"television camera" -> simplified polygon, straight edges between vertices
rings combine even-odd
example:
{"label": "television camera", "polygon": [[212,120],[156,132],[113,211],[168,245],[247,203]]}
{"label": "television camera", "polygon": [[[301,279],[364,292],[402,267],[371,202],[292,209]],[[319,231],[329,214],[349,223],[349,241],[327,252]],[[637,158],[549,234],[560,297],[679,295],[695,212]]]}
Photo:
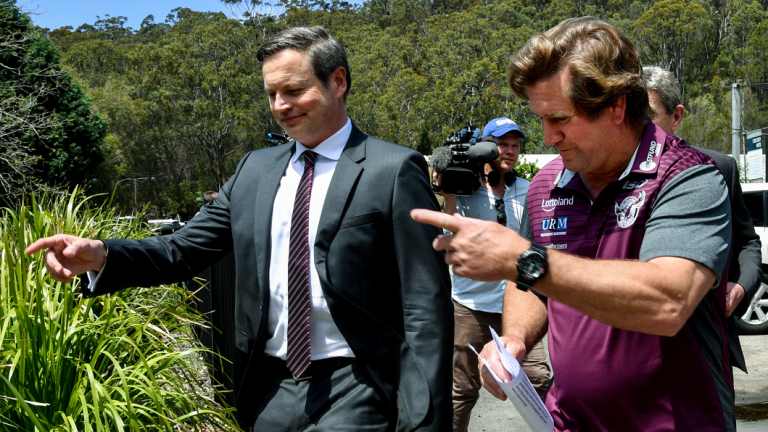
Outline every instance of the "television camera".
{"label": "television camera", "polygon": [[433,189],[437,192],[459,195],[470,195],[480,187],[484,165],[497,159],[499,155],[496,142],[482,141],[480,135],[481,129],[469,125],[448,136],[443,145],[434,150],[430,161],[433,168],[441,177],[439,184],[433,184]]}

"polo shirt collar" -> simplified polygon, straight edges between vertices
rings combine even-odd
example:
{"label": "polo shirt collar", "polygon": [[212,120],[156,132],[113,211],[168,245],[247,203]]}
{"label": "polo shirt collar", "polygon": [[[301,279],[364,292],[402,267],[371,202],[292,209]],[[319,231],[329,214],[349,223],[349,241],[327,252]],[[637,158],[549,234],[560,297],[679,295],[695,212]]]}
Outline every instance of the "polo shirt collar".
{"label": "polo shirt collar", "polygon": [[[653,122],[648,122],[641,137],[640,141],[636,147],[630,160],[622,173],[617,180],[622,180],[632,173],[636,173],[642,175],[655,174],[658,169],[659,162],[667,136],[663,129],[657,126]],[[558,188],[564,188],[576,177],[576,173],[564,167],[560,174],[555,178],[554,183]]]}

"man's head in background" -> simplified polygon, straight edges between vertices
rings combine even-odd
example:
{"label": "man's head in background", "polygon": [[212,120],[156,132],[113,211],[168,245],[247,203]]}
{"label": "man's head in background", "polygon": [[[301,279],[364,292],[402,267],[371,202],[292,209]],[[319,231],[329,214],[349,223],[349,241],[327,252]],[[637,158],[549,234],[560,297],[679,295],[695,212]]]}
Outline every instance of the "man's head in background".
{"label": "man's head in background", "polygon": [[654,122],[668,133],[674,134],[682,122],[684,116],[685,110],[681,100],[681,94],[678,82],[674,75],[669,71],[656,66],[648,66],[643,68],[643,77],[646,83],[651,111],[651,117]]}
{"label": "man's head in background", "polygon": [[525,135],[517,123],[506,117],[498,117],[488,122],[483,129],[481,136],[483,140],[492,141],[497,144],[499,155],[497,162],[498,169],[503,173],[510,172],[514,169],[518,162],[519,157],[523,149],[523,144],[525,139]]}

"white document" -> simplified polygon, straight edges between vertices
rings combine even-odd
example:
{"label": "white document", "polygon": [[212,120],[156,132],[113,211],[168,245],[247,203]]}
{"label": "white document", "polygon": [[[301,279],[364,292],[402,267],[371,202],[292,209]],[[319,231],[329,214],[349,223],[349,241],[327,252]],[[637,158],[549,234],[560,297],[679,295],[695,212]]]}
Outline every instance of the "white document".
{"label": "white document", "polygon": [[[554,428],[554,421],[518,362],[505,348],[494,329],[490,328],[491,333],[504,367],[512,377],[511,381],[504,382],[495,374],[491,368],[486,367],[494,379],[507,396],[532,431],[537,432],[552,432]],[[474,347],[470,347],[474,352]]]}

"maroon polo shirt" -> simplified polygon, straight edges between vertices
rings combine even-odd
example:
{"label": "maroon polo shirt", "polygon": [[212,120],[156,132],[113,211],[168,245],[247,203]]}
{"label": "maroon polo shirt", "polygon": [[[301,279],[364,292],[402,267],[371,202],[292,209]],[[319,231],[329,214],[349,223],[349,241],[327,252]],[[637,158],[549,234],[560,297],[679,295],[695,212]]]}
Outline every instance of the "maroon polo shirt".
{"label": "maroon polo shirt", "polygon": [[[593,319],[573,308],[553,300],[548,301],[549,347],[554,373],[554,383],[546,402],[558,431],[730,431],[733,420],[733,386],[725,336],[724,299],[724,283],[708,293],[684,328],[674,337],[665,337],[618,329]],[[648,221],[655,212],[664,212],[656,201],[666,186],[692,171],[709,169],[709,158],[649,122],[633,159],[621,178],[609,185],[593,200],[579,176],[565,169],[561,159],[557,158],[542,169],[530,185],[527,203],[532,239],[535,243],[585,257],[599,259],[640,259]],[[681,256],[701,262],[720,274],[723,249],[708,251],[679,247],[674,244],[658,246],[662,256]],[[682,235],[697,235],[696,222],[690,222],[681,217],[681,222],[668,217],[669,223],[680,223]]]}

